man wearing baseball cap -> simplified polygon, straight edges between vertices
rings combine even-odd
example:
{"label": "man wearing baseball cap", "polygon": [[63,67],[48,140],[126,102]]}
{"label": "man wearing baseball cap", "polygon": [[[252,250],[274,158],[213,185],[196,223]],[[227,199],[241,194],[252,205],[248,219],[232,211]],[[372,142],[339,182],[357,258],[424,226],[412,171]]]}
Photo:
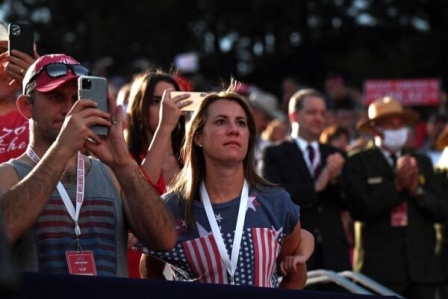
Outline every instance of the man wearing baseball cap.
{"label": "man wearing baseball cap", "polygon": [[435,182],[435,174],[429,157],[404,149],[408,134],[408,127],[418,119],[418,113],[405,109],[400,102],[390,97],[383,97],[371,103],[368,108],[368,117],[357,124],[358,131],[374,135],[374,142],[363,149],[350,152],[345,164],[344,174],[342,178],[343,188],[349,210],[355,222],[355,262],[354,269],[366,275],[408,299],[435,298],[436,286],[442,280],[439,256],[436,252],[436,233],[434,227],[435,222],[443,221],[447,214],[444,200],[439,195],[439,188]]}
{"label": "man wearing baseball cap", "polygon": [[[71,57],[63,54],[53,54],[40,57],[29,67],[23,81],[23,93],[17,100],[18,109],[30,122],[30,141],[25,153],[19,157],[0,165],[0,212],[4,213],[7,236],[14,245],[14,257],[21,271],[40,271],[60,273],[118,276],[128,276],[126,259],[127,243],[127,228],[131,229],[141,242],[157,250],[170,250],[176,242],[176,234],[172,217],[157,193],[146,180],[138,165],[129,155],[122,131],[123,121],[122,108],[116,106],[115,98],[109,98],[109,113],[100,110],[94,101],[87,99],[78,99],[77,77],[90,74],[88,69]],[[99,137],[89,128],[94,125],[106,126],[109,130],[108,136]],[[84,147],[95,156],[85,156],[79,152]],[[81,261],[84,267],[79,267]]]}

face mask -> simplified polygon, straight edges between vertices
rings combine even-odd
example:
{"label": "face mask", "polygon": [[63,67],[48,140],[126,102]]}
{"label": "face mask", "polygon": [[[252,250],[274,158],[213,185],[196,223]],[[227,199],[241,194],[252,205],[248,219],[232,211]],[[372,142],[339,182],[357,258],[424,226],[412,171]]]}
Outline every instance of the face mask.
{"label": "face mask", "polygon": [[383,146],[393,151],[396,151],[402,148],[405,144],[407,140],[408,136],[408,129],[406,128],[401,128],[403,129],[391,130],[384,130],[378,129],[383,133],[383,137],[382,142]]}

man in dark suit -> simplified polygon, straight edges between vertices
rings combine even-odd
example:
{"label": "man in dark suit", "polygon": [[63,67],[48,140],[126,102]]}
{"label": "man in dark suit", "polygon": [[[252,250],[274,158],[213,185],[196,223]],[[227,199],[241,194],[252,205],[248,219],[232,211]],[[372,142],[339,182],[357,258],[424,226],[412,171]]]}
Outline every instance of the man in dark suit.
{"label": "man in dark suit", "polygon": [[359,271],[409,299],[418,298],[435,298],[436,286],[442,280],[439,256],[436,252],[436,235],[434,227],[435,222],[442,221],[446,216],[446,209],[435,180],[435,176],[430,159],[426,156],[404,149],[408,136],[407,127],[417,120],[419,114],[410,110],[405,110],[400,102],[389,97],[385,97],[372,102],[368,108],[368,118],[358,123],[358,130],[363,133],[373,134],[374,138],[373,142],[365,148],[350,153],[346,161],[342,183],[348,206],[355,223],[355,270]]}
{"label": "man in dark suit", "polygon": [[312,233],[315,238],[315,249],[307,264],[308,270],[323,269],[328,269],[336,271],[350,270],[349,247],[345,236],[340,214],[342,206],[341,192],[337,181],[343,165],[345,153],[335,148],[318,142],[320,135],[324,128],[326,109],[324,95],[313,89],[302,89],[294,94],[289,103],[289,115],[292,127],[291,137],[279,144],[269,146],[262,152],[258,167],[260,174],[271,182],[276,183],[289,192],[293,201],[300,206],[302,227]]}

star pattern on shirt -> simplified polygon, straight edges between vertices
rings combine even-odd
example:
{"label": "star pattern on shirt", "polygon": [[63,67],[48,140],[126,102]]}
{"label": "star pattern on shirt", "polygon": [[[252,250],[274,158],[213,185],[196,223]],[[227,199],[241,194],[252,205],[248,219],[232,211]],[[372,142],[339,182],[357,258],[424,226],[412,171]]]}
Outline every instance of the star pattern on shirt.
{"label": "star pattern on shirt", "polygon": [[[253,249],[253,241],[251,235],[251,228],[246,228],[242,234],[241,245],[238,259],[238,263],[235,274],[235,280],[236,284],[249,285],[253,285],[253,278],[252,280],[253,275],[252,266],[254,261],[254,257],[252,253]],[[231,240],[233,245],[233,237]]]}
{"label": "star pattern on shirt", "polygon": [[202,237],[212,234],[211,230],[210,232],[205,229],[199,222],[196,222],[196,224],[198,231],[199,236]]}
{"label": "star pattern on shirt", "polygon": [[249,194],[247,208],[246,212],[248,209],[252,209],[255,213],[256,211],[256,206],[258,206],[260,205],[256,198],[256,196],[255,194],[251,194],[250,196]]}
{"label": "star pattern on shirt", "polygon": [[275,237],[278,241],[279,240],[283,237],[281,236],[284,236],[283,231],[283,227],[280,227],[277,231],[274,226],[271,226],[272,231],[275,233]]}
{"label": "star pattern on shirt", "polygon": [[[201,280],[210,274],[197,269],[193,270],[186,264],[191,260],[194,253],[200,259],[205,255],[219,259],[219,251],[212,252],[210,245],[203,245],[209,242],[215,242],[212,231],[204,217],[195,222],[196,230],[195,234],[197,239],[191,239],[187,241],[178,243],[172,251],[166,252],[150,252],[171,264],[171,268],[176,280],[187,281],[192,281]],[[270,224],[268,227],[263,228],[245,227],[243,231],[236,270],[233,276],[236,285],[255,285],[254,279],[260,274],[254,271],[261,271],[258,267],[263,267],[263,262],[261,263],[257,252],[260,248],[256,248],[254,236],[264,236],[273,238],[281,244],[285,238],[284,227]],[[229,230],[229,226],[226,222],[234,220],[232,214],[215,211],[215,217],[221,232],[221,226],[227,229],[221,234],[226,248],[227,254],[231,256],[235,232],[233,227]],[[257,213],[264,213],[260,203],[257,199],[257,192],[253,191],[247,198],[247,207],[246,211],[249,217],[257,217]],[[187,229],[185,221],[181,216],[176,221],[176,228],[178,231],[182,230],[182,234],[186,233],[191,234]],[[274,272],[270,279],[273,286],[278,286],[278,279],[275,267]],[[221,275],[227,276],[227,283],[230,283],[231,279],[230,274],[225,271]],[[274,254],[278,254],[282,246],[280,245]],[[269,233],[262,233],[266,229]],[[199,245],[199,250],[195,249]]]}
{"label": "star pattern on shirt", "polygon": [[[190,270],[192,269],[185,269],[182,267],[187,261],[186,255],[181,243],[180,243],[175,246],[175,250],[169,251],[170,252],[165,252],[164,254],[170,261],[170,268],[175,276],[176,280],[183,281],[193,281],[197,279],[195,278],[194,277],[194,273]],[[177,256],[174,255],[175,252],[178,252]]]}
{"label": "star pattern on shirt", "polygon": [[216,221],[219,222],[224,219],[223,217],[222,219],[221,214],[217,214],[216,216],[215,214]]}

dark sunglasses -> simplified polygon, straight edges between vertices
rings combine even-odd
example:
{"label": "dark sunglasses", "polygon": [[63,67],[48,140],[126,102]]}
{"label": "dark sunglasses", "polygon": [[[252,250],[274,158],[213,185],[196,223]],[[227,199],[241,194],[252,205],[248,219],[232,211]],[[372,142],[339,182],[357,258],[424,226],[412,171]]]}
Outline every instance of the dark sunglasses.
{"label": "dark sunglasses", "polygon": [[27,88],[30,83],[31,83],[36,80],[38,76],[42,74],[45,71],[49,77],[54,78],[62,77],[67,75],[69,70],[70,69],[75,76],[80,76],[91,75],[91,71],[86,67],[81,65],[75,65],[60,63],[52,63],[44,66],[35,74],[31,77],[27,84]]}

